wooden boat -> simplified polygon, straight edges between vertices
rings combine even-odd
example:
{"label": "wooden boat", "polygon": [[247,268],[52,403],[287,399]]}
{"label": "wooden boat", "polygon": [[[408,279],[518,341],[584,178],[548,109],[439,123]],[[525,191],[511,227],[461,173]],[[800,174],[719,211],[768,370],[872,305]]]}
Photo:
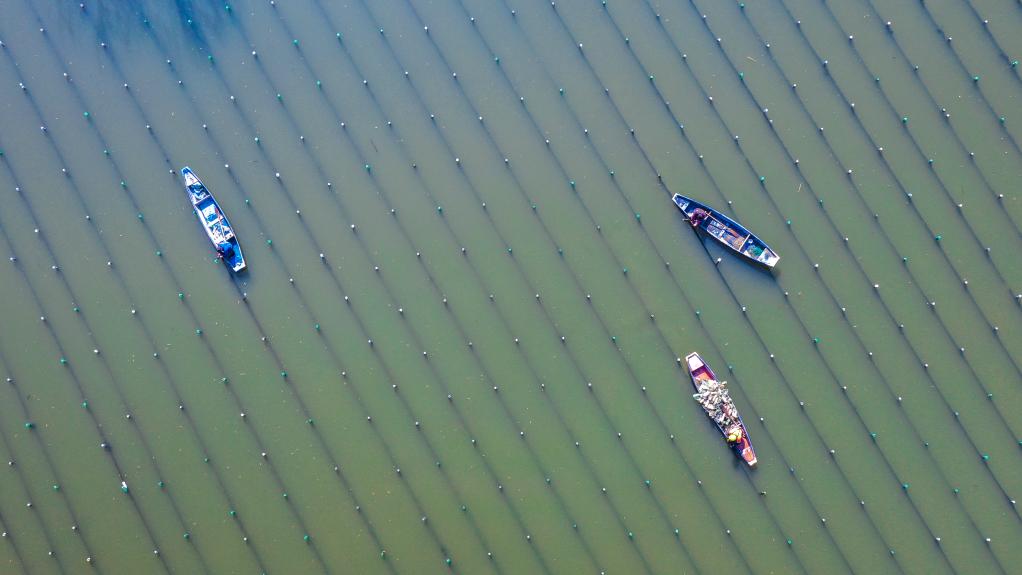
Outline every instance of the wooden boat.
{"label": "wooden boat", "polygon": [[699,202],[675,193],[672,198],[675,205],[685,214],[686,218],[695,228],[704,232],[715,239],[729,249],[752,261],[770,268],[774,267],[780,258],[769,246],[742,226],[722,213]]}
{"label": "wooden boat", "polygon": [[208,237],[216,250],[218,255],[235,273],[240,272],[246,268],[246,264],[239,243],[227,218],[218,204],[209,191],[187,165],[181,171],[194,210]]}
{"label": "wooden boat", "polygon": [[686,355],[686,365],[697,393],[693,395],[710,418],[715,424],[736,455],[751,467],[756,465],[757,459],[746,428],[726,388],[726,382],[717,381],[715,374],[696,352]]}

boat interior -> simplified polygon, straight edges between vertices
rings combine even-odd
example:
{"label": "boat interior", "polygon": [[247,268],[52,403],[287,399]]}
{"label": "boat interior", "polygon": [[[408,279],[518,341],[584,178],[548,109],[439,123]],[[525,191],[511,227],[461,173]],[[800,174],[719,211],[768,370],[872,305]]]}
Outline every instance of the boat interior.
{"label": "boat interior", "polygon": [[217,209],[217,205],[210,198],[198,206],[206,227],[210,231],[213,241],[219,244],[230,239],[234,236],[232,229],[224,218],[221,212]]}
{"label": "boat interior", "polygon": [[690,372],[693,378],[701,380],[709,380],[714,378],[708,367],[707,367],[698,354],[693,353],[686,356],[686,361]]}
{"label": "boat interior", "polygon": [[715,210],[675,193],[672,199],[677,206],[691,219],[696,209],[700,208],[706,211],[708,215],[699,223],[699,227],[708,234],[716,238],[738,252],[754,260],[770,266],[774,265],[780,258],[772,250],[756,238],[747,230],[728,218],[721,216]]}
{"label": "boat interior", "polygon": [[[750,466],[756,466],[757,460],[754,450],[748,437],[748,433],[739,415],[738,422],[742,430],[742,438],[738,443],[729,446]],[[716,379],[715,378],[709,368],[702,360],[698,354],[693,353],[686,356],[686,362],[692,378],[699,381]],[[718,427],[723,434],[725,430]]]}
{"label": "boat interior", "polygon": [[196,182],[188,186],[188,188],[193,197],[194,201],[200,201],[205,198],[209,196],[209,194],[205,187],[200,183]]}
{"label": "boat interior", "polygon": [[707,216],[703,223],[704,229],[710,234],[724,242],[737,251],[741,251],[743,246],[749,238],[751,234],[745,230],[731,226],[712,215]]}

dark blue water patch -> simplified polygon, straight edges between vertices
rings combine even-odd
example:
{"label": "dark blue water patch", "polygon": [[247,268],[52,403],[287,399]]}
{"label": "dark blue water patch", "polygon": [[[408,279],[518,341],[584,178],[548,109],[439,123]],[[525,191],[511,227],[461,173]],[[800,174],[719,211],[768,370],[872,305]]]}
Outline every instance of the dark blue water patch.
{"label": "dark blue water patch", "polygon": [[55,11],[57,29],[51,31],[85,38],[89,34],[83,30],[83,25],[91,26],[101,43],[112,47],[114,43],[132,44],[140,40],[145,31],[159,25],[161,33],[186,39],[189,44],[204,52],[209,52],[209,42],[229,21],[234,9],[229,1],[178,0],[149,2],[142,0],[125,1],[105,2],[59,3]]}

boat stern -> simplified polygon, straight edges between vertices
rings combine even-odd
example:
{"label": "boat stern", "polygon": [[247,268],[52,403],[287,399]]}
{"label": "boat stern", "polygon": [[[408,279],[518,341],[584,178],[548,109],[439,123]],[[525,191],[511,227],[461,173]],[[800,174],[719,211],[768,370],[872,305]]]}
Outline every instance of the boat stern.
{"label": "boat stern", "polygon": [[734,444],[729,444],[737,456],[747,464],[750,468],[755,467],[758,461],[754,450],[743,422],[741,428],[742,438]]}
{"label": "boat stern", "polygon": [[780,258],[772,249],[768,248],[757,258],[757,261],[768,267],[773,268],[779,262]]}
{"label": "boat stern", "polygon": [[740,455],[743,460],[751,468],[755,468],[758,461],[754,451],[750,444],[747,448],[743,449]]}
{"label": "boat stern", "polygon": [[693,384],[698,388],[698,381],[705,379],[716,379],[715,375],[711,369],[707,366],[698,353],[692,352],[685,357],[685,366],[688,370]]}
{"label": "boat stern", "polygon": [[685,361],[690,373],[693,373],[699,369],[705,366],[705,364],[702,360],[700,356],[696,352],[692,352],[686,356]]}
{"label": "boat stern", "polygon": [[224,255],[225,262],[231,269],[234,273],[239,273],[246,269],[247,265],[239,244],[237,242],[236,238],[231,238],[230,242],[233,248],[228,253]]}
{"label": "boat stern", "polygon": [[674,194],[672,198],[673,203],[684,213],[687,215],[690,213],[691,209],[692,200],[686,197],[679,194]]}
{"label": "boat stern", "polygon": [[199,183],[199,179],[187,165],[180,170],[180,173],[185,182],[186,187],[190,186],[195,183]]}

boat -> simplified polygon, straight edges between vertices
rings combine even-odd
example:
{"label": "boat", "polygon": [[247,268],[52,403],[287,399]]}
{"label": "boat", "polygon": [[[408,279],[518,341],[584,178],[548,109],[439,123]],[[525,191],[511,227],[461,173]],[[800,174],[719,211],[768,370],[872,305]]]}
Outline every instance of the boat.
{"label": "boat", "polygon": [[712,370],[696,352],[686,355],[686,365],[696,392],[693,396],[714,423],[736,455],[753,468],[757,463],[757,459],[747,430],[728,392],[725,381],[718,381]]}
{"label": "boat", "polygon": [[672,198],[674,203],[685,215],[687,221],[695,228],[702,231],[715,239],[730,250],[758,264],[771,268],[775,266],[780,258],[769,246],[742,226],[722,213],[699,202],[675,193]]}
{"label": "boat", "polygon": [[233,229],[222,209],[205,186],[190,168],[186,166],[181,171],[193,208],[209,239],[216,250],[219,257],[236,273],[240,272],[247,267],[240,246]]}

